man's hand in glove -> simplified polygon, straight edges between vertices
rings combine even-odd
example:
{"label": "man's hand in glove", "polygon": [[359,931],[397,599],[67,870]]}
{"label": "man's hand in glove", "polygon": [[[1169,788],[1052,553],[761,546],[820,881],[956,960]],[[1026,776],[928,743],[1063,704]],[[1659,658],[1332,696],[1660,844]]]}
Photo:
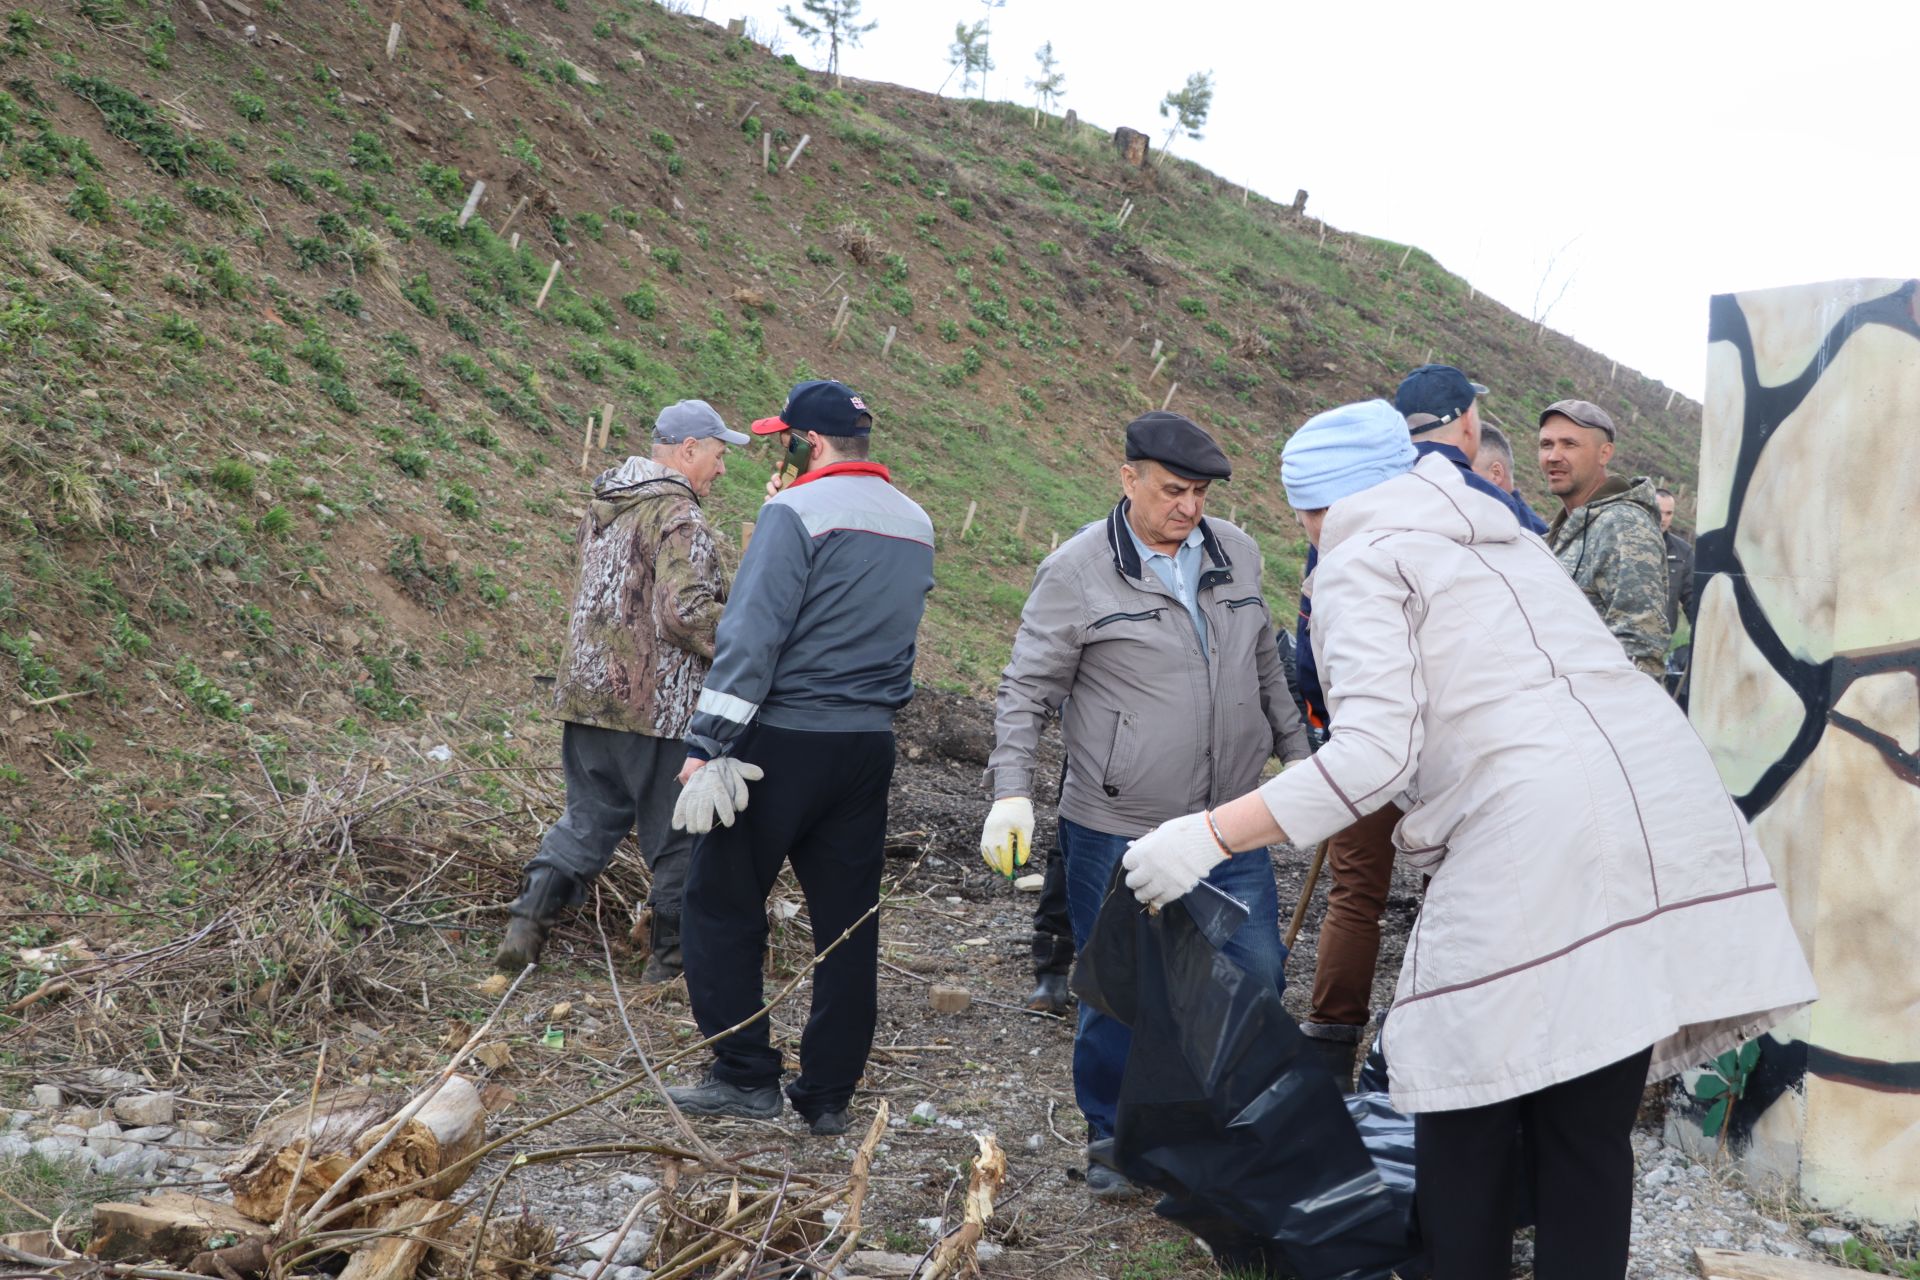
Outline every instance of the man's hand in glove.
{"label": "man's hand in glove", "polygon": [[747,783],[761,779],[765,775],[759,766],[729,757],[721,757],[702,764],[690,759],[683,773],[683,789],[675,804],[672,819],[672,827],[698,835],[710,832],[715,824],[731,827],[737,813],[745,809],[748,802]]}
{"label": "man's hand in glove", "polygon": [[1025,797],[1007,797],[995,801],[983,826],[980,844],[981,854],[989,868],[1001,876],[1011,879],[1017,867],[1026,866],[1031,854],[1034,818],[1031,800]]}
{"label": "man's hand in glove", "polygon": [[1185,896],[1218,864],[1230,856],[1211,830],[1207,813],[1201,812],[1173,819],[1131,843],[1122,860],[1127,872],[1125,882],[1138,900],[1158,909]]}

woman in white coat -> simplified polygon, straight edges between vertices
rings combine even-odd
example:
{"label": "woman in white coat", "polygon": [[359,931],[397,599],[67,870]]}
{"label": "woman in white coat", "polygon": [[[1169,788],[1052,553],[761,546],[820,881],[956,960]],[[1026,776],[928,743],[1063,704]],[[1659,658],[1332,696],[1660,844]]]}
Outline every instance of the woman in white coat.
{"label": "woman in white coat", "polygon": [[1315,643],[1337,732],[1322,751],[1233,802],[1168,822],[1130,846],[1127,883],[1142,901],[1162,905],[1184,895],[1219,859],[1281,841],[1311,845],[1393,800],[1406,811],[1394,833],[1398,851],[1433,878],[1408,945],[1389,1022],[1391,1098],[1416,1121],[1417,1204],[1434,1274],[1453,1280],[1508,1276],[1516,1132],[1529,1153],[1536,1217],[1535,1269],[1541,1280],[1615,1280],[1625,1274],[1632,1194],[1631,1127],[1644,1086],[1750,1038],[1815,997],[1813,980],[1764,856],[1685,718],[1651,678],[1639,673],[1543,543],[1436,457],[1417,461],[1402,417],[1382,400],[1322,413],[1297,431],[1283,450],[1282,482],[1321,558],[1312,583]]}

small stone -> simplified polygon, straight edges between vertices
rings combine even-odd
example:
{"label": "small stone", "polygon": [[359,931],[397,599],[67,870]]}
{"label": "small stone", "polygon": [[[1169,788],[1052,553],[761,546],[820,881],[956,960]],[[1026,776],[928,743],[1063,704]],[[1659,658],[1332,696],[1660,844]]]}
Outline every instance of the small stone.
{"label": "small stone", "polygon": [[431,748],[425,753],[427,758],[433,762],[443,764],[451,762],[453,758],[452,748],[446,744],[440,744]]}
{"label": "small stone", "polygon": [[1789,1229],[1786,1223],[1764,1218],[1760,1218],[1762,1225],[1769,1231],[1777,1235],[1786,1235]]}
{"label": "small stone", "polygon": [[139,1149],[123,1140],[121,1127],[111,1121],[104,1121],[86,1130],[86,1145],[99,1153],[103,1158],[117,1155],[124,1151]]}
{"label": "small stone", "polygon": [[1660,1166],[1651,1170],[1643,1176],[1641,1180],[1643,1184],[1649,1187],[1660,1187],[1673,1179],[1673,1172],[1671,1168],[1666,1166]]}
{"label": "small stone", "polygon": [[1677,1211],[1685,1211],[1691,1209],[1693,1202],[1690,1196],[1680,1196],[1675,1200],[1673,1208]]}
{"label": "small stone", "polygon": [[654,1178],[639,1173],[628,1172],[618,1175],[612,1184],[617,1188],[634,1194],[644,1194],[656,1188],[658,1184]]}
{"label": "small stone", "polygon": [[1724,1229],[1717,1229],[1710,1233],[1710,1240],[1717,1247],[1725,1247],[1733,1243],[1733,1237],[1731,1232]]}
{"label": "small stone", "polygon": [[1030,1135],[1026,1140],[1025,1145],[1027,1150],[1031,1152],[1039,1152],[1045,1144],[1041,1134],[1036,1133]]}
{"label": "small stone", "polygon": [[1003,1246],[990,1241],[983,1241],[976,1246],[976,1256],[980,1262],[989,1262],[999,1257],[1003,1251]]}
{"label": "small stone", "polygon": [[138,1127],[172,1124],[174,1119],[175,1099],[174,1093],[156,1091],[131,1094],[117,1099],[113,1105],[114,1114],[123,1124]]}
{"label": "small stone", "polygon": [[613,1272],[613,1280],[647,1280],[651,1273],[646,1269],[638,1266],[630,1265],[621,1267]]}
{"label": "small stone", "polygon": [[88,1073],[88,1080],[98,1088],[127,1090],[139,1088],[145,1083],[142,1077],[133,1072],[116,1068],[96,1068]]}
{"label": "small stone", "polygon": [[928,1003],[937,1013],[954,1014],[962,1012],[969,1008],[972,1000],[971,993],[966,987],[952,984],[937,983],[930,986],[928,992]]}
{"label": "small stone", "polygon": [[205,1138],[216,1138],[222,1136],[226,1133],[226,1127],[217,1121],[211,1120],[189,1120],[182,1127],[187,1131]]}
{"label": "small stone", "polygon": [[22,1109],[11,1111],[7,1127],[17,1130],[24,1128],[35,1118],[33,1111]]}
{"label": "small stone", "polygon": [[929,1237],[938,1237],[943,1231],[943,1219],[937,1216],[918,1219],[917,1224]]}
{"label": "small stone", "polygon": [[33,1143],[22,1132],[10,1131],[0,1135],[0,1161],[24,1159],[33,1149]]}
{"label": "small stone", "polygon": [[1848,1242],[1856,1239],[1852,1232],[1836,1227],[1819,1227],[1808,1232],[1807,1237],[1810,1243],[1823,1248],[1840,1249]]}
{"label": "small stone", "polygon": [[915,1106],[910,1114],[913,1119],[928,1122],[938,1119],[938,1110],[931,1101],[923,1101]]}
{"label": "small stone", "polygon": [[88,1129],[112,1118],[107,1112],[97,1108],[76,1107],[67,1111],[62,1118],[64,1123]]}
{"label": "small stone", "polygon": [[130,1141],[146,1144],[163,1144],[175,1141],[176,1131],[172,1126],[162,1124],[145,1126],[125,1130],[121,1136]]}
{"label": "small stone", "polygon": [[37,1084],[32,1087],[35,1108],[44,1111],[51,1111],[60,1107],[65,1099],[60,1087],[49,1084]]}
{"label": "small stone", "polygon": [[[591,1258],[608,1261],[613,1268],[635,1265],[644,1257],[652,1241],[651,1232],[636,1226],[621,1240],[617,1231],[607,1233],[586,1242],[581,1248]],[[618,1239],[618,1249],[614,1248]]]}

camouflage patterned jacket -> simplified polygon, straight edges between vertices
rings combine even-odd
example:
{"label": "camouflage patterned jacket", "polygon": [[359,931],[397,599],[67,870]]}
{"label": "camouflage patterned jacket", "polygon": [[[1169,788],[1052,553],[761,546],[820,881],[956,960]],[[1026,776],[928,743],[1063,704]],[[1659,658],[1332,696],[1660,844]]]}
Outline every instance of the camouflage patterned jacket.
{"label": "camouflage patterned jacket", "polygon": [[646,458],[635,457],[595,479],[593,502],[579,529],[580,576],[570,620],[566,650],[555,688],[555,714],[563,721],[675,739],[685,734],[713,658],[715,632],[728,591],[728,568],[724,545],[705,520],[693,489],[679,472]]}
{"label": "camouflage patterned jacket", "polygon": [[1549,546],[1639,669],[1659,680],[1663,674],[1670,633],[1667,620],[1668,570],[1653,482],[1648,478],[1609,477],[1585,505],[1556,515],[1546,537]]}

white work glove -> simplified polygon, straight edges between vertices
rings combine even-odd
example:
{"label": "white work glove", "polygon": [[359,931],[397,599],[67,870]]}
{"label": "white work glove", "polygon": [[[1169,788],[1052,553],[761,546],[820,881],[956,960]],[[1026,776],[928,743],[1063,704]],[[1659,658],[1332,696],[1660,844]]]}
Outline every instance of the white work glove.
{"label": "white work glove", "polygon": [[717,821],[722,826],[731,827],[737,813],[746,809],[748,801],[747,783],[761,779],[765,775],[759,766],[729,757],[721,757],[709,761],[690,776],[675,804],[672,819],[672,827],[698,835],[710,832]]}
{"label": "white work glove", "polygon": [[1170,820],[1130,844],[1122,860],[1127,872],[1125,882],[1140,902],[1159,909],[1185,896],[1227,855],[1210,830],[1206,814],[1201,812]]}
{"label": "white work glove", "polygon": [[1007,797],[995,801],[983,825],[980,843],[981,854],[989,868],[999,875],[1012,879],[1016,867],[1026,866],[1031,854],[1034,818],[1031,800],[1025,797]]}

